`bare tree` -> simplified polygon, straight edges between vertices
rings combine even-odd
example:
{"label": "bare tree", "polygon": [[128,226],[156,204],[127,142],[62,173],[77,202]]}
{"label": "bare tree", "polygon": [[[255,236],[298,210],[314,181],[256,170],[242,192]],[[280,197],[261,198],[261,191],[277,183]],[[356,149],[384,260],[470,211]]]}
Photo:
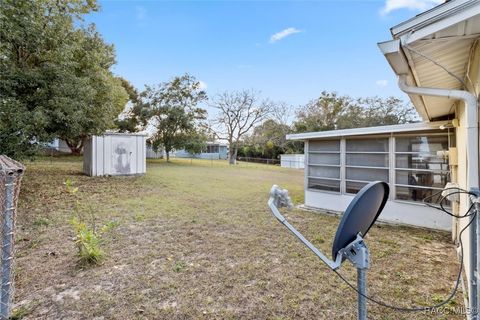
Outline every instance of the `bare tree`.
{"label": "bare tree", "polygon": [[226,92],[217,95],[213,100],[211,106],[215,108],[219,111],[215,122],[218,128],[217,136],[228,141],[229,149],[229,164],[235,164],[240,142],[243,136],[249,132],[253,127],[262,122],[272,113],[272,103],[268,100],[259,98],[259,93],[251,90],[242,90],[244,91]]}
{"label": "bare tree", "polygon": [[282,125],[289,125],[291,124],[295,109],[293,106],[281,101],[282,102],[278,102],[273,106],[272,113],[272,119],[276,121],[278,123]]}

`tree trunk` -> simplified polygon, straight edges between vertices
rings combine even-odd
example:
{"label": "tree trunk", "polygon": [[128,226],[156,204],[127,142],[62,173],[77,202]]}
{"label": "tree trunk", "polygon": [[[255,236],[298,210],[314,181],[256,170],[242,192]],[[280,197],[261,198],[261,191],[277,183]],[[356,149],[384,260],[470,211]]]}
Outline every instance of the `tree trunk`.
{"label": "tree trunk", "polygon": [[67,145],[70,149],[72,155],[81,155],[81,154],[83,147],[83,139],[80,139],[80,141],[76,141],[74,142],[67,140],[65,140],[65,141]]}
{"label": "tree trunk", "polygon": [[166,155],[166,161],[169,162],[170,160],[170,155],[169,151],[165,151]]}
{"label": "tree trunk", "polygon": [[82,149],[80,148],[74,147],[69,149],[71,149],[71,154],[74,155],[78,156],[82,154],[81,153]]}
{"label": "tree trunk", "polygon": [[229,163],[230,165],[234,165],[236,164],[236,160],[238,151],[238,146],[234,145],[235,144],[230,144],[231,147],[229,149]]}

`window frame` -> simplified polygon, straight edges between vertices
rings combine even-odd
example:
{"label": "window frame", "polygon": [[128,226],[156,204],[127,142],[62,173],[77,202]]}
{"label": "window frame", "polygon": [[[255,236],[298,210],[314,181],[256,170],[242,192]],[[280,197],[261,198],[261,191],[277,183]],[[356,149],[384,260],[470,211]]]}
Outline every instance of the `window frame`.
{"label": "window frame", "polygon": [[[370,181],[355,179],[347,179],[346,174],[347,168],[386,170],[388,173],[388,184],[390,188],[389,200],[395,202],[406,203],[414,205],[424,205],[420,202],[411,200],[396,199],[396,187],[407,188],[414,188],[430,190],[434,192],[442,190],[444,188],[425,186],[414,186],[397,183],[397,171],[420,171],[444,174],[450,175],[448,181],[451,181],[451,171],[448,162],[440,165],[446,165],[447,170],[441,169],[431,169],[403,168],[397,167],[396,160],[397,154],[418,154],[422,152],[396,152],[396,138],[412,137],[419,136],[446,136],[450,143],[449,135],[455,139],[455,132],[429,132],[405,133],[400,133],[396,134],[392,133],[375,135],[363,135],[355,136],[319,139],[317,141],[339,141],[340,146],[339,151],[320,151],[316,150],[310,151],[312,142],[318,139],[311,139],[305,141],[305,152],[306,150],[305,163],[304,185],[306,191],[326,193],[341,195],[354,196],[355,193],[347,193],[347,182],[360,183],[369,183]],[[372,166],[368,166],[346,165],[347,154],[380,154],[387,155],[388,165],[384,167]],[[347,151],[347,140],[355,140],[368,139],[374,140],[381,139],[387,139],[387,151]],[[313,167],[318,166],[340,168],[339,178],[327,178],[309,175],[309,166]],[[320,179],[336,181],[340,182],[339,191],[324,190],[309,188],[309,179]],[[320,164],[310,163],[309,158],[309,154],[338,154],[340,161],[339,165],[333,164]]]}
{"label": "window frame", "polygon": [[[345,138],[341,138],[344,142],[344,173],[343,185],[344,187],[342,193],[346,195],[355,195],[356,193],[347,192],[347,182],[368,183],[373,181],[368,181],[356,179],[347,179],[346,173],[348,168],[359,169],[364,169],[383,170],[387,171],[387,175],[389,179],[386,183],[390,184],[391,179],[390,170],[391,163],[390,154],[390,136],[384,135],[378,135],[374,136],[357,136]],[[384,167],[369,166],[365,166],[347,165],[346,159],[348,154],[366,154],[383,155],[387,155],[388,165]],[[347,140],[351,141],[354,140],[377,140],[379,139],[386,139],[387,143],[387,151],[347,151]]]}
{"label": "window frame", "polygon": [[[410,134],[400,134],[392,136],[392,160],[393,160],[391,168],[393,178],[393,182],[390,186],[390,199],[397,202],[421,205],[423,205],[423,202],[410,200],[397,199],[397,187],[404,188],[413,188],[420,189],[431,190],[435,192],[443,190],[444,188],[435,187],[431,186],[408,185],[397,183],[397,178],[396,176],[398,171],[420,171],[436,173],[446,173],[450,176],[449,183],[451,180],[451,170],[445,170],[409,168],[405,168],[397,167],[397,155],[411,155],[422,154],[422,152],[406,151],[397,151],[396,138],[414,137],[423,136],[443,136],[447,138],[447,145],[450,145],[449,135],[455,136],[455,132],[433,132],[424,132],[426,133]],[[446,165],[449,169],[449,163],[448,159]],[[451,205],[443,205],[448,209]],[[430,154],[434,155],[434,152],[426,153],[424,154]]]}
{"label": "window frame", "polygon": [[[305,157],[305,169],[304,176],[305,178],[304,183],[306,190],[313,192],[319,192],[335,194],[342,194],[342,146],[342,139],[332,139],[318,140],[321,141],[339,141],[339,151],[320,151],[316,150],[310,151],[311,147],[311,142],[316,140],[307,140],[305,143],[306,156]],[[339,178],[328,178],[317,176],[313,176],[309,174],[310,166],[314,167],[317,166],[339,168]],[[328,164],[311,164],[309,154],[338,154],[340,160],[338,165]],[[334,181],[339,181],[339,191],[325,190],[310,188],[309,185],[309,179],[320,179]]]}

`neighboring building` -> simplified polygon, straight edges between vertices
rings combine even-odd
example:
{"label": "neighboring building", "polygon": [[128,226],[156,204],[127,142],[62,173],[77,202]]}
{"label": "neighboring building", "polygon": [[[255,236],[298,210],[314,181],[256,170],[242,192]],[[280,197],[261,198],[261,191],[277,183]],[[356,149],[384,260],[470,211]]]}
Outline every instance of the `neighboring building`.
{"label": "neighboring building", "polygon": [[[343,210],[353,195],[367,180],[383,180],[388,182],[392,191],[386,207],[380,218],[418,225],[452,230],[454,239],[458,240],[458,233],[468,223],[470,219],[450,219],[421,204],[421,200],[439,190],[449,181],[466,190],[478,192],[479,182],[479,138],[478,105],[480,86],[480,0],[451,0],[391,28],[392,40],[378,44],[398,78],[400,89],[407,93],[425,123],[374,128],[363,128],[331,132],[308,133],[300,135],[288,135],[289,139],[306,140],[307,167],[305,171],[305,199],[307,205],[320,208],[333,207]],[[480,310],[477,288],[477,274],[480,270],[480,242],[476,234],[480,218],[463,234],[464,262],[467,278],[469,307],[474,310]],[[453,199],[449,206],[455,215],[464,215],[471,205],[469,197],[462,193],[457,199]],[[440,126],[447,129],[439,130]]]}
{"label": "neighboring building", "polygon": [[280,155],[280,161],[281,167],[290,168],[300,169],[304,169],[305,165],[305,158],[304,154],[284,154]]}
{"label": "neighboring building", "polygon": [[163,148],[159,148],[159,150],[155,151],[154,151],[152,146],[150,145],[152,144],[147,143],[146,156],[147,159],[161,159],[165,157]]}
{"label": "neighboring building", "polygon": [[207,142],[206,151],[199,154],[192,154],[184,150],[176,150],[171,153],[171,157],[184,158],[192,158],[220,160],[226,160],[228,157],[228,148],[226,144],[219,143],[215,142]]}
{"label": "neighboring building", "polygon": [[51,150],[55,151],[59,153],[65,153],[69,154],[71,153],[71,149],[68,146],[65,141],[57,138],[52,141],[52,142],[47,144],[45,149],[47,150]]}
{"label": "neighboring building", "polygon": [[83,168],[84,173],[90,176],[131,175],[137,175],[146,173],[146,135],[142,134],[126,133],[107,133],[101,136],[93,136],[87,139],[84,146]]}

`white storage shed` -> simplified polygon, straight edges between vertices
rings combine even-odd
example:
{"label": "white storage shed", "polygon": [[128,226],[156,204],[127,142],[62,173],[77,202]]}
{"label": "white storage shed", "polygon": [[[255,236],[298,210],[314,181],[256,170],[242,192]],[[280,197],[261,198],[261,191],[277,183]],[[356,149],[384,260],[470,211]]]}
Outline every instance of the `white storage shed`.
{"label": "white storage shed", "polygon": [[88,139],[84,145],[83,166],[83,171],[86,175],[93,176],[126,175],[138,175],[146,173],[146,134],[118,133],[107,133],[101,136],[93,136]]}

